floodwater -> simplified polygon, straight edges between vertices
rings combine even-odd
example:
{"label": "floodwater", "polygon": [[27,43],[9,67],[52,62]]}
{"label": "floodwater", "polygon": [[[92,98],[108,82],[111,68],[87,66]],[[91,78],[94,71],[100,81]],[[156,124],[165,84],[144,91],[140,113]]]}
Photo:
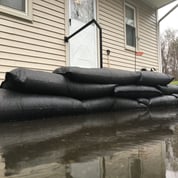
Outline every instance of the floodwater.
{"label": "floodwater", "polygon": [[108,113],[88,115],[37,120],[29,121],[0,123],[0,178],[178,178],[178,109],[163,109],[165,110],[140,111],[117,113]]}

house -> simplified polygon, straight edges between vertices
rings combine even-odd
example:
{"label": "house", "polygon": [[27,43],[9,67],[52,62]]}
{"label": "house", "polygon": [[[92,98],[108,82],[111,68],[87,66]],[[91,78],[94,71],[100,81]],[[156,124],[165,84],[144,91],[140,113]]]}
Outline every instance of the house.
{"label": "house", "polygon": [[[157,9],[166,4],[171,2],[171,0],[49,0],[0,0],[0,82],[4,79],[5,72],[17,67],[24,67],[37,70],[47,71],[51,71],[60,66],[69,66],[92,67],[100,67],[100,60],[101,56],[99,51],[102,49],[103,65],[105,67],[117,68],[127,70],[139,70],[142,68],[149,68],[153,67],[159,70],[159,64],[158,35],[159,29],[157,23]],[[98,28],[95,24],[92,24],[69,40],[69,42],[64,42],[64,37],[73,33],[92,19],[96,19],[102,30],[102,48],[100,48]]]}

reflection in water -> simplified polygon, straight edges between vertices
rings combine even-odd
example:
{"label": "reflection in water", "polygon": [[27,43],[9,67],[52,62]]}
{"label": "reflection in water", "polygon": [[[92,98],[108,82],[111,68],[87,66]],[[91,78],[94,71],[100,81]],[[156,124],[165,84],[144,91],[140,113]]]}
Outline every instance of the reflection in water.
{"label": "reflection in water", "polygon": [[141,160],[138,158],[133,158],[135,159],[131,159],[129,162],[130,167],[129,168],[131,177],[134,178],[141,178]]}
{"label": "reflection in water", "polygon": [[108,113],[68,117],[32,121],[1,123],[0,126],[0,177],[22,178],[54,178],[58,177],[63,178],[151,178],[173,178],[178,177],[178,117],[176,109],[171,109],[162,111],[155,110],[147,112],[143,111],[139,111],[123,113]]}
{"label": "reflection in water", "polygon": [[175,132],[174,130],[175,135],[172,137],[167,139],[166,142],[166,169],[167,167],[166,173],[166,177],[169,178],[177,178],[178,176],[178,127],[175,127]]}

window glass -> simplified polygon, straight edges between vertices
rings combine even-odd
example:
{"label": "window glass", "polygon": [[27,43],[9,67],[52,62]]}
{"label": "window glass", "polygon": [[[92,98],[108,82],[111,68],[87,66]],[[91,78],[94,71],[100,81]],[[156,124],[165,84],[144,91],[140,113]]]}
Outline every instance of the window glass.
{"label": "window glass", "polygon": [[134,47],[136,47],[136,40],[135,37],[136,39],[135,34],[135,28],[131,26],[127,25],[126,26],[126,39],[127,45]]}
{"label": "window glass", "polygon": [[94,4],[93,0],[71,0],[71,14],[72,18],[80,21],[86,23],[93,19],[94,17]]}
{"label": "window glass", "polygon": [[136,47],[136,29],[135,12],[134,8],[130,8],[132,7],[126,5],[125,8],[125,16],[126,32],[126,44],[127,46]]}
{"label": "window glass", "polygon": [[25,12],[25,0],[0,0],[0,5],[1,5],[14,9],[24,12]]}

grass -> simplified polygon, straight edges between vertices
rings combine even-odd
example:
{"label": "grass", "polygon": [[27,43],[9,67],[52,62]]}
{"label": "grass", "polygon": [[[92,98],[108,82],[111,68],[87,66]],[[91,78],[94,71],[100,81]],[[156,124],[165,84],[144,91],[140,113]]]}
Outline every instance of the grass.
{"label": "grass", "polygon": [[169,84],[175,85],[178,85],[178,81],[173,81]]}

